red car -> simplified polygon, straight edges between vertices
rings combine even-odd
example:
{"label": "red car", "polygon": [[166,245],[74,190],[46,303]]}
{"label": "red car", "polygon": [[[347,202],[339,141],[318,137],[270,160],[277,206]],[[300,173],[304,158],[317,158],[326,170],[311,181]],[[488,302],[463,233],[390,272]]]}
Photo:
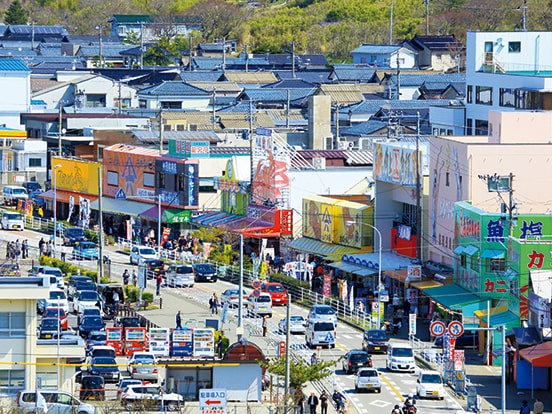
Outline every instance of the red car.
{"label": "red car", "polygon": [[63,308],[55,307],[47,307],[44,312],[43,315],[44,318],[49,317],[58,317],[60,321],[61,327],[64,331],[68,329],[68,316],[66,313]]}
{"label": "red car", "polygon": [[273,305],[281,305],[286,306],[288,303],[288,298],[287,296],[288,292],[281,283],[277,282],[269,282],[261,284],[261,292],[267,292],[271,297]]}

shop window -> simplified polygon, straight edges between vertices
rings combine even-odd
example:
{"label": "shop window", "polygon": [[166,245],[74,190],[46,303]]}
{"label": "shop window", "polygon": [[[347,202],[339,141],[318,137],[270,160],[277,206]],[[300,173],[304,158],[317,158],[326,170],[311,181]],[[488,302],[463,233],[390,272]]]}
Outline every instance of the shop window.
{"label": "shop window", "polygon": [[471,257],[471,269],[475,271],[477,271],[479,267],[479,259],[480,259],[478,255],[475,255]]}
{"label": "shop window", "polygon": [[498,259],[494,258],[492,259],[488,259],[486,262],[486,270],[488,273],[497,272],[501,272],[505,271],[505,259]]}
{"label": "shop window", "polygon": [[0,395],[14,395],[18,392],[24,390],[25,386],[25,372],[23,368],[17,368],[19,369],[5,370],[0,370]]}
{"label": "shop window", "polygon": [[446,183],[446,187],[449,187],[450,185],[450,173],[448,172],[447,171],[445,175],[446,181],[445,179]]}
{"label": "shop window", "polygon": [[161,172],[159,172],[158,175],[158,187],[164,189],[166,184],[165,181],[166,177],[165,173]]}
{"label": "shop window", "polygon": [[467,88],[467,103],[472,103],[473,101],[473,87],[472,85],[468,85]]}
{"label": "shop window", "polygon": [[41,167],[42,165],[42,159],[40,158],[29,158],[29,167]]}
{"label": "shop window", "polygon": [[155,175],[152,173],[143,173],[143,182],[145,187],[155,188]]}

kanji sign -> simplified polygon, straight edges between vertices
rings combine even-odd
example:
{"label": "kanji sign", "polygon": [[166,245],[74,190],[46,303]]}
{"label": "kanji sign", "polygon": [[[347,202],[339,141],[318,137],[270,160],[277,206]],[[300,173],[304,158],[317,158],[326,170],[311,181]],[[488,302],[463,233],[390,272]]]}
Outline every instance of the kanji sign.
{"label": "kanji sign", "polygon": [[443,321],[435,321],[431,323],[430,328],[430,332],[432,336],[437,337],[443,336],[446,330],[446,327]]}
{"label": "kanji sign", "polygon": [[450,335],[456,337],[461,336],[464,332],[464,328],[463,324],[459,321],[453,321],[449,323],[448,327],[448,331]]}
{"label": "kanji sign", "polygon": [[226,406],[226,389],[201,389],[199,392],[199,402],[201,410],[224,409]]}

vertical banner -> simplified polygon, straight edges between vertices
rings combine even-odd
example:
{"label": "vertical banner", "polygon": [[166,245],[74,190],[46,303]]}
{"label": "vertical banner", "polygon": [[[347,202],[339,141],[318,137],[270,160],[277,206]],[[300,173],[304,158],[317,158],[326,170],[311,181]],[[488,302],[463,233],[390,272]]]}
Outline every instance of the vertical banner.
{"label": "vertical banner", "polygon": [[126,239],[128,240],[132,240],[132,224],[131,220],[126,220]]}
{"label": "vertical banner", "polygon": [[325,297],[329,297],[331,294],[331,281],[330,274],[326,273],[325,275],[324,273],[323,288],[323,296]]}
{"label": "vertical banner", "polygon": [[163,230],[162,237],[162,241],[161,246],[164,246],[168,239],[169,239],[170,233],[171,232],[170,228],[164,227]]}
{"label": "vertical banner", "polygon": [[67,221],[70,221],[71,217],[73,213],[74,207],[74,197],[75,196],[71,195],[69,197],[69,209]]}
{"label": "vertical banner", "polygon": [[208,259],[210,255],[211,247],[211,243],[207,242],[204,242],[203,245],[203,257],[204,259]]}
{"label": "vertical banner", "polygon": [[416,335],[416,314],[414,313],[410,313],[409,316],[409,335]]}

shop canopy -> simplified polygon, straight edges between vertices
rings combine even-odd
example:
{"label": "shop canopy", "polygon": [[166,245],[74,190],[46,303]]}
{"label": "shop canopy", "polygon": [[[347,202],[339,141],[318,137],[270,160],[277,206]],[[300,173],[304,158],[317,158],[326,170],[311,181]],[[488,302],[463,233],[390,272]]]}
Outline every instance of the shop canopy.
{"label": "shop canopy", "polygon": [[[348,273],[356,273],[356,272],[364,270],[364,268],[358,266],[350,263],[339,261],[341,262],[337,262],[331,263],[328,266],[335,268]],[[376,272],[378,271],[376,271],[368,269],[372,273]]]}
{"label": "shop canopy", "polygon": [[[90,200],[92,202],[98,199],[97,195],[86,194],[67,191],[58,189],[55,193],[56,201],[63,203],[69,203],[70,196],[73,196],[75,205],[80,205],[80,197]],[[43,199],[50,200],[54,199],[54,190],[49,190],[38,195],[38,197]]]}
{"label": "shop canopy", "polygon": [[[161,212],[162,221],[169,224],[182,223],[190,223],[191,214],[191,210],[175,209],[168,209],[162,208],[162,214]],[[155,221],[159,220],[158,219],[159,207],[156,205],[143,212],[140,217]]]}
{"label": "shop canopy", "polygon": [[530,363],[535,367],[552,367],[552,342],[547,341],[542,343],[523,349],[519,351],[519,355],[524,359]]}
{"label": "shop canopy", "polygon": [[[117,199],[106,197],[102,197],[102,212],[107,213],[127,215],[136,217],[141,215],[145,211],[151,208],[151,204],[134,201]],[[90,204],[92,210],[99,211],[99,199]]]}
{"label": "shop canopy", "polygon": [[458,284],[450,284],[437,287],[424,289],[424,294],[447,309],[456,310],[461,310],[466,305],[477,303],[484,301],[478,296],[470,292]]}
{"label": "shop canopy", "polygon": [[323,242],[319,240],[306,237],[300,237],[290,242],[288,246],[290,249],[319,256],[329,260],[335,261],[341,259],[342,256],[348,254],[360,253],[360,249],[349,247],[328,243]]}
{"label": "shop canopy", "polygon": [[223,212],[210,212],[200,216],[192,218],[191,222],[196,225],[206,227],[217,227],[229,232],[242,233],[246,237],[250,238],[255,237],[265,238],[268,237],[279,237],[280,235],[279,229],[276,228],[275,224],[262,221],[260,219],[239,215],[231,214]]}

